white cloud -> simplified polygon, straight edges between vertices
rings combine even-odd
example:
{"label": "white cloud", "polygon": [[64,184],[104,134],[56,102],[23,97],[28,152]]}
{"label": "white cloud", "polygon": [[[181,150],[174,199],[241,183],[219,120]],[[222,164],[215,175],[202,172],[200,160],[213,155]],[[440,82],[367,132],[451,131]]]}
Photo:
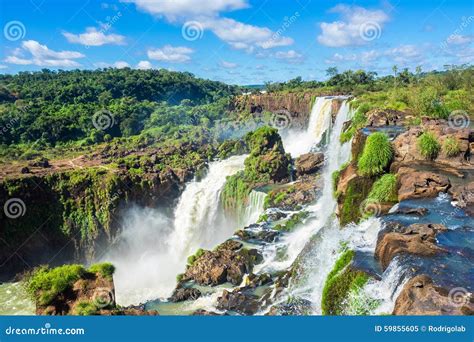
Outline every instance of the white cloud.
{"label": "white cloud", "polygon": [[224,61],[222,61],[219,63],[221,67],[228,69],[232,69],[238,67],[238,64],[230,62]]}
{"label": "white cloud", "polygon": [[137,65],[137,69],[144,70],[152,69],[153,68],[152,64],[148,61],[140,61]]}
{"label": "white cloud", "polygon": [[191,60],[191,55],[194,51],[193,49],[185,47],[180,46],[174,47],[170,45],[167,45],[162,48],[148,50],[147,54],[149,59],[167,62],[174,63],[180,63],[187,62]]}
{"label": "white cloud", "polygon": [[[341,14],[343,20],[331,22],[322,22],[320,25],[322,32],[317,38],[318,42],[326,46],[335,47],[363,45],[369,42],[373,38],[370,34],[380,35],[384,24],[389,20],[389,16],[382,10],[368,10],[362,7],[342,5],[337,5],[330,12]],[[368,36],[363,36],[365,31]],[[368,31],[372,29],[374,31]]]}
{"label": "white cloud", "polygon": [[161,0],[157,1],[149,0],[123,0],[123,2],[129,2],[134,3],[139,9],[157,16],[165,16],[168,20],[173,21],[177,20],[177,18],[185,18],[199,16],[206,16],[210,17],[218,15],[219,12],[228,11],[245,8],[249,6],[246,0],[200,0],[198,3],[194,0]]}
{"label": "white cloud", "polygon": [[291,63],[298,63],[302,62],[303,58],[303,55],[299,53],[294,50],[290,50],[288,51],[279,51],[275,53],[275,58],[286,61],[286,62]]}
{"label": "white cloud", "polygon": [[384,51],[384,56],[385,56],[397,63],[404,64],[419,62],[423,60],[423,52],[420,47],[415,45],[411,45],[407,44],[408,45],[401,45],[397,47]]}
{"label": "white cloud", "polygon": [[70,43],[74,43],[81,44],[87,46],[101,46],[106,44],[123,45],[125,44],[125,37],[121,35],[115,34],[106,34],[102,31],[98,31],[95,27],[87,27],[85,33],[78,34],[78,35],[67,32],[62,33]]}
{"label": "white cloud", "polygon": [[[77,67],[81,65],[74,59],[86,57],[82,54],[74,51],[59,51],[50,50],[46,45],[42,45],[36,41],[32,40],[22,42],[21,48],[15,50],[13,54],[5,59],[5,62],[14,64],[25,65],[33,65],[51,67]],[[26,53],[30,54],[31,56],[25,58],[24,55]]]}
{"label": "white cloud", "polygon": [[218,19],[208,19],[202,22],[204,28],[208,28],[219,38],[227,43],[236,49],[242,49],[251,52],[257,47],[265,49],[281,46],[285,46],[293,44],[293,38],[279,36],[269,29],[265,27],[260,27],[243,23],[227,18],[220,18]]}
{"label": "white cloud", "polygon": [[235,49],[244,50],[248,52],[253,52],[256,48],[265,49],[290,45],[294,42],[291,38],[282,36],[266,27],[261,27],[240,22],[230,18],[220,17],[220,12],[230,11],[249,7],[247,0],[202,0],[197,4],[195,0],[162,0],[158,1],[146,0],[122,0],[126,2],[135,3],[138,8],[158,17],[164,17],[170,22],[184,23],[187,21],[196,21],[204,29],[210,30],[219,38]]}
{"label": "white cloud", "polygon": [[130,67],[130,66],[127,62],[123,61],[118,61],[113,64],[113,67],[120,69]]}

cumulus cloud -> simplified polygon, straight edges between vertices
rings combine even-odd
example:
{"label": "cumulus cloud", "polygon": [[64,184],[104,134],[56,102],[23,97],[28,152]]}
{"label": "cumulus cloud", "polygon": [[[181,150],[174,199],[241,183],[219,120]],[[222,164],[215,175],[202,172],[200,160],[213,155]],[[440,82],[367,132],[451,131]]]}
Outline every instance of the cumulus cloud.
{"label": "cumulus cloud", "polygon": [[153,68],[152,64],[148,61],[140,61],[137,65],[137,69],[144,70],[152,69]]}
{"label": "cumulus cloud", "polygon": [[128,68],[130,67],[129,63],[128,63],[124,61],[117,61],[113,63],[99,62],[94,64],[95,67],[100,68],[111,68],[109,67],[120,69],[124,68]]}
{"label": "cumulus cloud", "polygon": [[457,45],[462,45],[474,42],[474,35],[466,35],[454,34],[450,36],[449,36],[446,41],[448,44]]}
{"label": "cumulus cloud", "polygon": [[364,36],[364,31],[371,29],[376,31],[368,34],[379,34],[385,23],[389,20],[389,16],[382,10],[369,10],[362,7],[342,5],[338,5],[330,10],[331,12],[340,14],[342,20],[331,22],[322,22],[320,25],[321,33],[317,38],[318,42],[326,46],[333,47],[354,46],[367,44],[371,39]]}
{"label": "cumulus cloud", "polygon": [[[81,65],[75,60],[86,56],[76,51],[55,51],[50,49],[45,45],[43,45],[36,41],[32,40],[22,41],[21,48],[15,50],[12,55],[8,56],[4,62],[21,65],[33,65],[49,67],[77,67]],[[29,56],[24,57],[26,53]]]}
{"label": "cumulus cloud", "polygon": [[100,46],[108,44],[119,45],[125,45],[125,37],[121,35],[115,34],[106,34],[102,31],[98,31],[95,27],[87,27],[85,33],[78,34],[74,34],[67,32],[62,33],[70,43],[74,43],[81,44],[87,46]]}
{"label": "cumulus cloud", "polygon": [[290,45],[294,42],[291,38],[282,36],[266,27],[261,27],[240,22],[232,19],[219,16],[223,12],[230,11],[249,7],[247,0],[201,0],[198,5],[194,0],[162,0],[158,1],[146,0],[122,0],[124,1],[134,3],[138,8],[155,16],[165,18],[170,22],[184,23],[187,21],[197,21],[203,29],[212,31],[219,38],[235,49],[240,49],[249,52],[253,52],[256,48],[265,49]]}
{"label": "cumulus cloud", "polygon": [[172,63],[182,63],[187,62],[191,60],[191,55],[194,51],[193,49],[186,47],[180,46],[174,47],[170,45],[167,45],[161,48],[147,50],[147,54],[149,59],[155,60]]}
{"label": "cumulus cloud", "polygon": [[168,20],[173,21],[177,20],[178,18],[198,16],[215,16],[219,14],[219,12],[235,10],[245,8],[249,6],[246,0],[200,0],[198,4],[195,0],[162,0],[158,1],[148,0],[124,0],[124,2],[134,3],[139,9],[157,16],[165,16]]}

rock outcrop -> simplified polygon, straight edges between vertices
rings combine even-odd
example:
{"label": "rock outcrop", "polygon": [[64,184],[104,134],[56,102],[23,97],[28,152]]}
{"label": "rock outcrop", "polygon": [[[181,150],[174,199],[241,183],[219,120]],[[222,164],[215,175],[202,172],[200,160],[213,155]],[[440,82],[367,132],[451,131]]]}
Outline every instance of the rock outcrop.
{"label": "rock outcrop", "polygon": [[435,285],[430,277],[426,275],[420,275],[413,278],[406,283],[402,291],[396,300],[395,307],[393,311],[393,315],[474,315],[474,297],[466,291],[455,292],[451,292]]}
{"label": "rock outcrop", "polygon": [[390,223],[387,228],[382,231],[379,235],[375,252],[375,256],[380,262],[383,268],[386,269],[394,257],[400,254],[404,254],[408,253],[416,255],[427,256],[431,256],[447,251],[436,245],[436,235],[447,230],[446,227],[440,224],[413,224],[407,227],[401,225],[396,223]]}
{"label": "rock outcrop", "polygon": [[295,161],[295,167],[297,176],[300,176],[308,174],[312,174],[319,170],[324,164],[325,156],[324,158],[324,153],[318,152],[320,153],[310,153],[304,154],[298,157]]}
{"label": "rock outcrop", "polygon": [[205,251],[186,271],[183,277],[183,281],[192,280],[201,285],[209,285],[213,286],[229,282],[235,285],[239,285],[242,281],[244,275],[251,272],[254,265],[261,261],[261,255],[254,249],[250,249],[242,248],[243,244],[234,240],[229,240],[218,246],[215,251]]}
{"label": "rock outcrop", "polygon": [[234,311],[238,313],[248,315],[252,315],[256,313],[259,309],[260,305],[259,304],[258,297],[253,295],[247,294],[243,292],[239,289],[235,289],[235,290],[231,292],[224,290],[222,296],[218,298],[217,303],[217,309],[220,310]]}
{"label": "rock outcrop", "polygon": [[407,167],[403,167],[398,170],[398,178],[400,186],[399,188],[398,197],[399,201],[410,199],[437,197],[440,192],[447,192],[451,185],[448,177],[433,172],[425,171],[420,171]]}
{"label": "rock outcrop", "polygon": [[451,193],[455,202],[457,207],[463,208],[468,215],[474,216],[474,181],[472,181],[467,184],[461,185],[451,188],[449,192]]}
{"label": "rock outcrop", "polygon": [[395,110],[387,109],[373,109],[366,113],[367,119],[367,126],[377,127],[384,126],[402,126],[406,124],[409,119],[414,118],[410,113]]}

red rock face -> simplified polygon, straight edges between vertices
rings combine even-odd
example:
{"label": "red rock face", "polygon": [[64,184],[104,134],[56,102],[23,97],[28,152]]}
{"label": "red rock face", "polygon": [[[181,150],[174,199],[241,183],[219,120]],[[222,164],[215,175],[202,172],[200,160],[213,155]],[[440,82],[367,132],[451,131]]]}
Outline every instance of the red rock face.
{"label": "red rock face", "polygon": [[393,315],[474,315],[474,298],[471,298],[467,292],[463,298],[455,298],[445,289],[435,286],[431,278],[426,275],[419,275],[408,281],[396,301]]}

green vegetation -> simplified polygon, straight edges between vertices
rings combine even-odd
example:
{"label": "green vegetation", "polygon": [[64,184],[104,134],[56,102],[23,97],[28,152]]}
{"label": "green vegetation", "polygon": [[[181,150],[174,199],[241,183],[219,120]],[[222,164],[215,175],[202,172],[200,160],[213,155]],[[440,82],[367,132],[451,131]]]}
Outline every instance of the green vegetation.
{"label": "green vegetation", "polygon": [[66,265],[51,269],[46,266],[42,266],[33,271],[25,280],[25,288],[28,294],[37,305],[46,306],[54,300],[58,294],[64,292],[67,288],[71,286],[87,272],[82,265]]}
{"label": "green vegetation", "polygon": [[92,265],[88,270],[88,271],[92,273],[99,274],[104,278],[110,281],[114,280],[113,279],[113,275],[115,271],[115,266],[110,263],[106,262],[107,263],[101,263]]}
{"label": "green vegetation", "polygon": [[[52,269],[47,266],[41,266],[35,269],[26,275],[24,279],[24,286],[31,299],[39,306],[46,306],[53,302],[57,296],[73,286],[74,283],[88,274],[99,275],[112,282],[112,276],[116,268],[111,263],[103,263],[93,265],[87,270],[81,265],[76,264],[60,266]],[[92,306],[83,303],[78,309],[81,312],[91,312]]]}
{"label": "green vegetation", "polygon": [[323,315],[339,315],[344,314],[344,305],[350,293],[359,291],[367,282],[369,278],[364,272],[352,269],[350,265],[354,257],[355,252],[351,250],[345,250],[336,262],[331,272],[328,274],[323,291],[321,307]]}
{"label": "green vegetation", "polygon": [[98,314],[100,309],[98,308],[96,304],[90,301],[83,300],[78,302],[75,306],[73,310],[73,314],[75,315],[82,316],[87,316],[96,315]]}
{"label": "green vegetation", "polygon": [[290,232],[299,224],[303,222],[303,220],[309,216],[309,213],[306,211],[301,211],[299,212],[294,214],[282,224],[278,224],[273,228],[276,230],[281,231]]}
{"label": "green vegetation", "polygon": [[[345,143],[349,141],[354,135],[356,131],[366,125],[367,121],[366,113],[373,108],[367,103],[362,103],[358,105],[358,106],[356,111],[351,119],[350,125],[340,136],[340,142]],[[352,106],[357,105],[357,101],[352,101],[351,104]]]}
{"label": "green vegetation", "polygon": [[192,266],[198,258],[199,259],[205,252],[205,250],[201,248],[195,253],[195,254],[188,257],[187,260],[187,264],[190,266]]}
{"label": "green vegetation", "polygon": [[425,132],[419,136],[417,140],[417,147],[421,155],[430,160],[436,159],[441,149],[441,146],[436,137],[432,132]]}
{"label": "green vegetation", "polygon": [[453,157],[457,156],[461,153],[461,149],[458,140],[454,137],[447,137],[444,142],[443,145],[443,151],[445,152],[448,157]]}
{"label": "green vegetation", "polygon": [[398,200],[397,175],[392,174],[385,174],[374,183],[370,192],[367,198],[370,204],[371,203],[399,202]]}
{"label": "green vegetation", "polygon": [[341,209],[340,211],[339,218],[341,226],[343,226],[352,222],[358,223],[361,218],[362,212],[363,211],[359,208],[367,197],[371,189],[372,189],[373,181],[370,177],[363,176],[359,176],[350,180],[348,184],[347,188],[343,196],[342,195],[338,196],[338,201],[341,205]]}
{"label": "green vegetation", "polygon": [[231,140],[226,140],[221,144],[220,144],[218,148],[217,157],[221,159],[225,159],[231,156],[236,155],[241,155],[248,152],[244,141],[240,140],[235,140],[229,139]]}
{"label": "green vegetation", "polygon": [[266,197],[265,198],[264,205],[264,209],[267,209],[273,207],[277,207],[288,199],[288,196],[292,194],[296,191],[296,187],[294,186],[290,186],[283,189],[274,190],[270,191]]}
{"label": "green vegetation", "polygon": [[372,176],[383,173],[393,158],[393,150],[388,137],[385,133],[375,132],[368,137],[361,156],[358,162],[358,170],[363,175]]}
{"label": "green vegetation", "polygon": [[250,150],[250,154],[245,161],[245,169],[232,176],[228,177],[221,194],[221,201],[226,211],[236,213],[247,204],[249,194],[256,186],[280,181],[290,177],[291,157],[285,153],[281,139],[276,129],[265,126],[263,126],[245,136],[245,141]]}

